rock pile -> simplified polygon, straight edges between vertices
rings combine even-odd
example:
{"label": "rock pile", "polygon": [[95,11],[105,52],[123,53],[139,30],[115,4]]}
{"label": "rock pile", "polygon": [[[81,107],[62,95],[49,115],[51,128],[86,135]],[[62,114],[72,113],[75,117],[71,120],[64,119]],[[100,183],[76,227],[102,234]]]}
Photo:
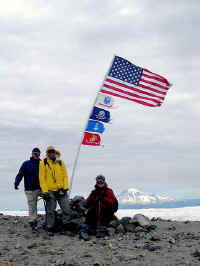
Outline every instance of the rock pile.
{"label": "rock pile", "polygon": [[[141,214],[136,214],[133,218],[129,217],[124,217],[121,219],[119,219],[115,216],[113,216],[113,220],[110,223],[107,229],[107,234],[108,236],[112,236],[115,234],[136,233],[138,234],[152,232],[150,231],[155,230],[156,226],[152,224],[149,218]],[[69,220],[68,227],[68,231],[75,234],[79,232],[83,226],[85,222],[85,219],[87,211],[86,206],[86,202],[84,198],[79,196],[76,196],[70,200]],[[57,223],[58,231],[62,230],[62,211],[60,210],[58,211],[57,212]]]}

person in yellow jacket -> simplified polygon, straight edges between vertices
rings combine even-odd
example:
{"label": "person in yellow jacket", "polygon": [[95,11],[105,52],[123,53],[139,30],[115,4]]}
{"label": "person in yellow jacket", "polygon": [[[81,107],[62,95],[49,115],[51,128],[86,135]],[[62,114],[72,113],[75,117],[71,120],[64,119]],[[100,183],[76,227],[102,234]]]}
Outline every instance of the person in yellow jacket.
{"label": "person in yellow jacket", "polygon": [[55,213],[56,207],[58,202],[63,214],[63,225],[67,225],[69,218],[68,214],[69,212],[68,187],[68,176],[66,168],[63,160],[60,160],[60,152],[53,147],[54,146],[49,146],[46,151],[46,158],[41,161],[39,169],[39,177],[40,185],[43,195],[43,197],[46,202],[47,227],[48,232],[55,232]]}

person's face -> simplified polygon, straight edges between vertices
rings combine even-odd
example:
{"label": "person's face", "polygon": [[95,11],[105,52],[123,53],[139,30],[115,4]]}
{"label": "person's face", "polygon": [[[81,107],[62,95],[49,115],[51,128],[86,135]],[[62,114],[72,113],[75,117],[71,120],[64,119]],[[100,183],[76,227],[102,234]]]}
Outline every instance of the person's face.
{"label": "person's face", "polygon": [[55,159],[56,157],[56,151],[54,150],[49,150],[47,153],[49,158],[51,159]]}
{"label": "person's face", "polygon": [[38,152],[33,152],[32,155],[33,159],[38,160],[40,159],[40,153]]}
{"label": "person's face", "polygon": [[102,180],[98,180],[97,183],[96,183],[99,188],[105,187],[104,186],[104,181]]}

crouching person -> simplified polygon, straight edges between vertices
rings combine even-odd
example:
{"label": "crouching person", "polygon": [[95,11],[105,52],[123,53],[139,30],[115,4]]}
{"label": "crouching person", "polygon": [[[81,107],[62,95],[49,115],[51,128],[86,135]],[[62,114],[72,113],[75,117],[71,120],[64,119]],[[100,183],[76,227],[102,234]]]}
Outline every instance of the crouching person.
{"label": "crouching person", "polygon": [[102,175],[100,175],[96,177],[96,183],[95,188],[91,193],[87,199],[86,202],[86,206],[88,210],[86,217],[86,224],[82,231],[81,230],[80,237],[86,240],[87,238],[87,234],[96,234],[96,236],[104,236],[107,230],[106,229],[109,223],[113,218],[114,214],[118,209],[118,202],[113,192],[107,185],[105,181],[105,177]]}
{"label": "crouching person", "polygon": [[67,225],[69,218],[69,213],[68,188],[68,177],[66,168],[64,162],[57,157],[56,151],[53,146],[48,146],[46,153],[46,157],[40,164],[39,172],[39,176],[40,184],[44,199],[46,203],[46,213],[47,231],[52,233],[56,231],[56,215],[55,211],[58,203],[62,211],[63,219],[63,226]]}
{"label": "crouching person", "polygon": [[15,179],[14,187],[17,191],[19,186],[19,185],[23,178],[24,178],[24,185],[25,193],[27,200],[28,204],[29,216],[29,223],[32,230],[34,233],[37,229],[37,205],[38,197],[39,197],[41,193],[39,181],[39,173],[40,155],[40,151],[37,147],[32,150],[32,155],[30,159],[30,160],[25,161],[20,168],[20,169]]}

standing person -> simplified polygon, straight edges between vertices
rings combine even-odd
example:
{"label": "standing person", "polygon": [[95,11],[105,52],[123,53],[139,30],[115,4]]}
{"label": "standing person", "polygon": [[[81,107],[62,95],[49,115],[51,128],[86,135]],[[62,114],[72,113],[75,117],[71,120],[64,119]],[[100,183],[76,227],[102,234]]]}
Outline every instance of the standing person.
{"label": "standing person", "polygon": [[40,188],[39,179],[39,172],[40,156],[40,152],[39,148],[34,148],[32,151],[32,157],[28,160],[23,163],[15,179],[14,188],[17,190],[20,183],[23,177],[24,177],[24,184],[25,194],[27,198],[29,214],[29,223],[32,230],[34,232],[37,228],[37,204],[38,198],[41,192]]}
{"label": "standing person", "polygon": [[91,193],[87,199],[86,202],[86,206],[88,210],[86,218],[86,229],[84,233],[92,232],[96,232],[97,235],[101,233],[102,231],[103,235],[106,231],[106,228],[111,220],[112,220],[115,212],[117,211],[118,207],[118,202],[113,192],[107,185],[105,181],[105,177],[102,175],[98,175],[96,178],[96,183],[95,188]]}
{"label": "standing person", "polygon": [[46,151],[46,158],[40,163],[39,176],[40,184],[42,191],[44,200],[46,201],[47,228],[48,232],[55,232],[56,221],[55,212],[57,204],[57,201],[62,211],[63,217],[63,224],[66,228],[69,220],[68,212],[69,210],[68,193],[67,195],[68,187],[68,177],[66,168],[63,160],[61,160],[56,156],[61,153],[52,146],[49,146]]}

